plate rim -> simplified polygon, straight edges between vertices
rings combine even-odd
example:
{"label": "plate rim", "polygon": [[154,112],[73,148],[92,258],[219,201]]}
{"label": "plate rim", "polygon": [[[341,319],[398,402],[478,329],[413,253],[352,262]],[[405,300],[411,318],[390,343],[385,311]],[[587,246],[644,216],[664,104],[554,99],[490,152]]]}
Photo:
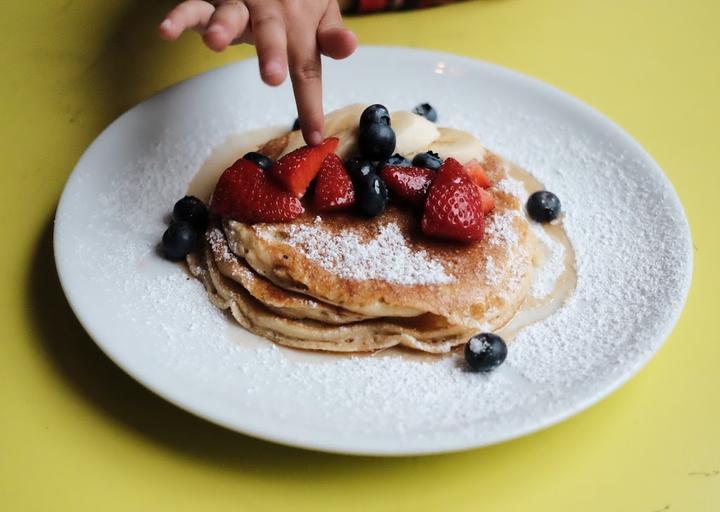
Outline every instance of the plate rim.
{"label": "plate rim", "polygon": [[86,148],[74,167],[65,184],[55,213],[53,231],[53,253],[59,281],[70,308],[91,339],[112,362],[145,388],[179,408],[207,421],[239,433],[279,444],[337,454],[372,456],[413,456],[455,452],[484,447],[527,436],[567,420],[606,398],[638,374],[665,344],[685,309],[692,281],[694,262],[692,233],[685,210],[671,181],[654,159],[630,134],[604,114],[583,101],[546,82],[522,72],[480,59],[435,50],[385,45],[361,45],[357,53],[393,52],[458,61],[467,66],[477,66],[519,81],[528,83],[546,93],[552,94],[619,135],[646,161],[647,171],[656,175],[671,193],[669,199],[681,214],[687,243],[681,297],[668,314],[662,330],[658,330],[650,349],[641,354],[617,377],[560,412],[533,423],[531,427],[514,428],[505,433],[487,437],[481,442],[471,440],[457,443],[439,443],[422,448],[412,445],[398,449],[376,446],[368,449],[359,447],[340,438],[336,441],[323,439],[309,439],[302,435],[293,435],[286,430],[268,432],[255,427],[250,421],[242,425],[230,421],[213,411],[209,411],[177,396],[131,364],[110,344],[103,343],[101,333],[96,332],[74,295],[58,240],[62,237],[64,212],[67,208],[69,191],[78,179],[78,171],[90,150],[117,124],[138,106],[198,78],[220,73],[231,67],[241,68],[256,65],[257,57],[236,61],[193,76],[162,89],[129,108],[105,127]]}

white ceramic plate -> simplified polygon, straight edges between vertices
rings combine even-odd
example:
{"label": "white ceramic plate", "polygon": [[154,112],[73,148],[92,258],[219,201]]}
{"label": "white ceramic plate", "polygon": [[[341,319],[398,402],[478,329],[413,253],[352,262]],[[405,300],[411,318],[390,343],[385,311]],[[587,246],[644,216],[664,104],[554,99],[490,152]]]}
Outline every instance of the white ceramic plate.
{"label": "white ceramic plate", "polygon": [[243,433],[286,444],[336,452],[390,455],[434,453],[482,446],[520,436],[558,422],[597,402],[637,372],[659,348],[682,311],[691,276],[691,238],[677,195],[660,169],[635,141],[612,122],[579,101],[539,81],[494,65],[451,55],[398,48],[363,47],[348,62],[325,62],[326,109],[330,110],[353,102],[382,102],[397,111],[428,100],[439,110],[441,124],[474,132],[485,145],[525,167],[561,197],[566,215],[566,226],[575,247],[579,273],[577,291],[561,311],[522,332],[511,346],[508,361],[490,376],[463,372],[456,355],[429,361],[397,356],[348,357],[303,353],[280,348],[239,328],[209,304],[199,284],[188,277],[181,265],[162,261],[155,249],[174,201],[183,195],[190,180],[213,148],[231,135],[266,126],[292,123],[295,111],[289,86],[271,90],[258,80],[256,61],[245,61],[218,69],[177,85],[135,107],[111,124],[85,152],[67,183],[57,213],[55,229],[56,262],[63,288],[76,315],[99,346],[133,377],[164,398],[197,415]]}

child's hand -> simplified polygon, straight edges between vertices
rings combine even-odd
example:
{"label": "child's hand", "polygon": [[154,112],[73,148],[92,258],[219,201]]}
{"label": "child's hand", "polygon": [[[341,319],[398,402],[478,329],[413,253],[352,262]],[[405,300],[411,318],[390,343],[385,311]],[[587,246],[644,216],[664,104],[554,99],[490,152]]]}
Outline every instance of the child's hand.
{"label": "child's hand", "polygon": [[222,51],[231,44],[239,42],[254,44],[258,54],[261,78],[269,85],[279,85],[284,81],[289,67],[303,136],[308,143],[314,145],[321,142],[323,129],[322,91],[320,53],[335,59],[347,58],[357,47],[357,40],[354,34],[343,27],[340,11],[336,0],[222,0],[211,2],[200,0],[185,0],[170,11],[159,27],[160,35],[167,40],[176,40],[186,29],[194,29],[200,32],[206,45],[214,51]]}

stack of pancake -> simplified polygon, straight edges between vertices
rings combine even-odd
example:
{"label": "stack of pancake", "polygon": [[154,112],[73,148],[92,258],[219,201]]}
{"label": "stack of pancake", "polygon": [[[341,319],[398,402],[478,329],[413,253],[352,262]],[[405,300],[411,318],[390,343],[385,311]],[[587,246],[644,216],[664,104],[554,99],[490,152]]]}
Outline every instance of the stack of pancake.
{"label": "stack of pancake", "polygon": [[[463,131],[441,128],[410,112],[393,113],[392,124],[397,136],[397,151],[410,159],[416,153],[431,150],[463,162],[474,158],[480,161],[493,183],[496,209],[487,217],[484,240],[471,245],[432,240],[420,233],[418,212],[406,207],[391,206],[381,215],[369,220],[352,212],[317,215],[309,212],[289,223],[247,224],[228,219],[215,219],[207,229],[203,249],[187,257],[192,273],[203,282],[213,304],[227,310],[244,328],[283,345],[305,349],[347,352],[365,352],[398,345],[433,353],[446,352],[479,331],[492,331],[508,322],[524,300],[532,278],[534,243],[520,200],[512,192],[518,186],[507,177],[511,164],[483,148],[475,138]],[[356,127],[364,105],[352,105],[327,116],[326,135],[340,137],[339,155],[344,158],[355,152]],[[292,132],[263,144],[259,151],[275,159],[303,144],[300,132]]]}

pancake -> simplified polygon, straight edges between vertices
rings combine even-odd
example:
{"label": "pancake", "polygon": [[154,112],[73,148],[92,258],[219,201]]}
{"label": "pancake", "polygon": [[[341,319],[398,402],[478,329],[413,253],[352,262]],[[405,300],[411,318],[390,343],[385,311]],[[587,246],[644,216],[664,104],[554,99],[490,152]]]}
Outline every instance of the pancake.
{"label": "pancake", "polygon": [[202,254],[193,254],[188,259],[190,270],[204,284],[213,304],[222,309],[228,309],[237,322],[248,330],[282,345],[302,349],[341,352],[368,352],[399,345],[431,353],[446,353],[456,346],[465,343],[474,330],[465,327],[449,325],[441,318],[430,314],[410,319],[385,318],[352,323],[344,325],[334,325],[312,320],[301,320],[284,317],[269,309],[252,297],[244,287],[222,275],[218,269],[211,251],[206,248]]}
{"label": "pancake", "polygon": [[364,220],[353,213],[317,216],[308,213],[289,223],[251,225],[227,219],[223,225],[231,251],[245,259],[252,269],[283,289],[292,290],[365,316],[413,316],[430,313],[445,317],[450,323],[479,328],[490,323],[498,312],[517,307],[524,297],[532,271],[533,239],[519,199],[502,188],[503,180],[507,179],[502,160],[488,152],[484,164],[492,181],[501,185],[494,190],[496,209],[486,218],[486,237],[480,243],[469,245],[429,239],[420,234],[417,214],[408,208],[391,206],[381,216]]}
{"label": "pancake", "polygon": [[[189,256],[190,271],[203,282],[214,305],[230,311],[237,322],[253,332],[284,345],[307,349],[335,351],[369,351],[399,345],[434,353],[445,352],[462,343],[474,332],[495,330],[509,321],[525,298],[531,281],[534,240],[516,192],[518,184],[507,176],[513,165],[484,148],[472,135],[459,130],[440,128],[411,112],[391,114],[398,141],[398,151],[408,156],[430,149],[465,162],[473,158],[481,162],[493,184],[496,209],[486,217],[485,239],[473,245],[431,240],[419,232],[419,213],[405,207],[390,206],[382,215],[369,220],[352,213],[315,215],[307,213],[288,223],[251,225],[224,218],[208,229],[203,253]],[[325,134],[341,138],[337,154],[347,157],[355,153],[356,126],[364,105],[353,105],[327,115]],[[261,145],[259,152],[276,159],[303,144],[301,133],[294,131]]]}
{"label": "pancake", "polygon": [[344,324],[366,319],[366,317],[314,299],[307,296],[280,288],[255,273],[247,264],[244,259],[240,258],[230,250],[222,230],[216,226],[212,226],[205,232],[205,244],[219,273],[226,278],[234,281],[244,287],[251,296],[271,310],[279,314],[289,318],[317,320],[333,324]]}

